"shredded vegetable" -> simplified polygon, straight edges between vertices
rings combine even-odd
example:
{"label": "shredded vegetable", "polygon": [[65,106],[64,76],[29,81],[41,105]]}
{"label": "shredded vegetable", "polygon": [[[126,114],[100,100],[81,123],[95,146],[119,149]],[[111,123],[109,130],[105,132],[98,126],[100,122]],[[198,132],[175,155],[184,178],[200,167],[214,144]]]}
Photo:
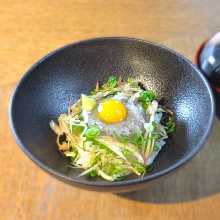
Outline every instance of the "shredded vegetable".
{"label": "shredded vegetable", "polygon": [[[106,83],[101,86],[97,81],[96,88],[88,95],[82,94],[77,102],[70,106],[67,113],[61,114],[56,122],[51,121],[50,126],[57,135],[57,144],[61,152],[70,159],[71,165],[82,169],[80,176],[86,175],[92,178],[100,177],[108,181],[121,181],[129,175],[134,174],[138,176],[142,176],[151,171],[153,161],[161,149],[165,144],[166,139],[175,131],[174,115],[167,107],[160,105],[155,92],[147,89],[143,82],[130,78],[126,81],[122,81],[122,79],[115,76],[111,76]],[[113,96],[116,94],[121,94],[131,102],[141,106],[143,110],[145,120],[143,124],[143,128],[128,134],[122,134],[114,131],[113,135],[106,134],[103,129],[99,124],[88,124],[88,112],[97,111],[98,105],[101,101]]]}

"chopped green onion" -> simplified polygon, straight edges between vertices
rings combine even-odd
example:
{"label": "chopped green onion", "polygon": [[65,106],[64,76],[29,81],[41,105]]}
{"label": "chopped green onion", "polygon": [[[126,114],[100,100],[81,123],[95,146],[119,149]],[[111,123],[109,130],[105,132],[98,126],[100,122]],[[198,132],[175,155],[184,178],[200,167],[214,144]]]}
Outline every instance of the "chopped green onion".
{"label": "chopped green onion", "polygon": [[91,126],[87,129],[85,133],[85,137],[89,139],[94,139],[98,137],[101,133],[101,132],[100,128],[96,125],[92,125],[94,126]]}

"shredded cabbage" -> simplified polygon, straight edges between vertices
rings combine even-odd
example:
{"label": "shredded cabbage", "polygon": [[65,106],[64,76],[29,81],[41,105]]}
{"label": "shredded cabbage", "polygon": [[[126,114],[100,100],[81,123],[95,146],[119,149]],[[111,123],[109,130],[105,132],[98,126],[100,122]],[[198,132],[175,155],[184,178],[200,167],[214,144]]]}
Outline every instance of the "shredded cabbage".
{"label": "shredded cabbage", "polygon": [[[70,159],[70,163],[74,166],[84,170],[79,176],[87,175],[93,178],[98,176],[108,181],[118,181],[122,180],[127,176],[131,174],[142,176],[150,170],[149,168],[157,155],[166,142],[165,142],[169,135],[175,131],[175,125],[173,113],[165,107],[160,105],[156,95],[153,91],[145,89],[144,83],[129,77],[128,82],[123,82],[122,79],[115,76],[111,76],[106,83],[101,86],[97,83],[94,91],[88,96],[82,95],[76,103],[69,107],[67,114],[61,114],[58,119],[58,122],[51,121],[50,126],[57,135],[57,144],[61,152]],[[98,101],[103,99],[108,96],[116,94],[122,93],[132,101],[140,103],[145,111],[147,121],[144,125],[144,131],[138,130],[129,136],[116,134],[112,136],[107,136],[103,133],[101,128],[96,124],[92,125],[88,125],[88,119],[84,111],[90,111],[96,107]]]}

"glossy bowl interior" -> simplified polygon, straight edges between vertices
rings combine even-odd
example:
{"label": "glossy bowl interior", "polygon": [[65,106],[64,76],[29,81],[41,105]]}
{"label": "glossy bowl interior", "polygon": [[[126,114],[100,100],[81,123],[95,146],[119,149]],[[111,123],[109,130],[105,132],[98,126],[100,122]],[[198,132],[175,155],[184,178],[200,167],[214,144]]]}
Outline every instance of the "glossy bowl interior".
{"label": "glossy bowl interior", "polygon": [[[144,185],[150,180],[165,174],[173,170],[187,161],[195,155],[205,142],[212,125],[214,113],[214,105],[212,93],[208,84],[201,74],[192,63],[179,54],[163,46],[137,39],[116,37],[114,38],[101,38],[84,41],[66,46],[51,53],[35,64],[24,76],[19,83],[11,99],[10,112],[10,120],[12,129],[18,143],[26,154],[37,164],[42,168],[59,179],[74,185],[91,190],[116,192],[121,191],[135,190]],[[69,99],[73,102],[77,100],[81,93],[87,93],[94,88],[97,80],[104,82],[111,74],[120,75],[125,79],[130,76],[135,77],[143,76],[149,88],[155,90],[159,97],[165,97],[168,106],[175,112],[177,128],[175,133],[160,153],[154,164],[152,172],[142,178],[131,176],[126,180],[119,182],[109,182],[99,179],[91,181],[85,177],[76,177],[80,170],[70,168],[67,162],[58,151],[55,141],[55,135],[49,127],[49,121],[58,117],[60,113],[66,112]]]}

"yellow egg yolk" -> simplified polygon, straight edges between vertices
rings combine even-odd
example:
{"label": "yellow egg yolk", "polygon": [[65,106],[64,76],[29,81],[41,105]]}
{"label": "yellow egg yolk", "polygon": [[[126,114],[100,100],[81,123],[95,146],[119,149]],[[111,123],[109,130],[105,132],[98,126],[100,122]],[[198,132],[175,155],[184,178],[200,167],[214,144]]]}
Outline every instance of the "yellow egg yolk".
{"label": "yellow egg yolk", "polygon": [[120,102],[120,101],[113,99],[109,99],[99,104],[98,109],[98,115],[101,121],[102,121],[109,124],[117,123],[122,121],[126,119],[127,115],[127,110],[123,103]]}

